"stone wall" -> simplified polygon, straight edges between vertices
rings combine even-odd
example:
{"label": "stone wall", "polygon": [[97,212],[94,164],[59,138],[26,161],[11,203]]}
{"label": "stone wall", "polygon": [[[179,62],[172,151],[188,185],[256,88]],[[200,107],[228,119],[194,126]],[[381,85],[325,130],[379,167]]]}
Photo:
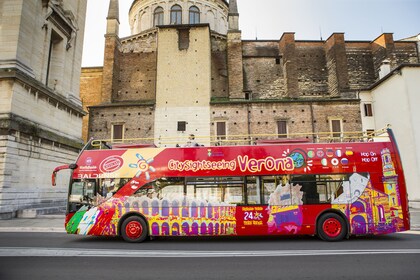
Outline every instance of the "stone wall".
{"label": "stone wall", "polygon": [[0,218],[10,218],[15,216],[18,210],[30,208],[43,208],[45,211],[50,209],[54,212],[64,212],[66,208],[66,202],[70,172],[66,171],[60,172],[57,178],[57,187],[51,187],[51,174],[55,167],[74,162],[78,154],[78,150],[58,143],[26,134],[17,132],[14,132],[9,135],[0,135]]}
{"label": "stone wall", "polygon": [[[70,163],[74,161],[82,144],[81,136],[83,111],[79,95],[82,52],[87,1],[73,0],[54,1],[50,0],[36,1],[12,0],[3,0],[0,5],[2,10],[0,24],[2,31],[0,35],[0,183],[0,218],[11,217],[19,210],[30,207],[65,207],[67,185],[56,188],[51,188],[51,176],[53,169],[59,165]],[[68,176],[63,182],[69,180]]]}
{"label": "stone wall", "polygon": [[164,11],[163,16],[163,25],[168,25],[173,24],[170,19],[171,7],[176,4],[182,7],[182,24],[189,24],[189,8],[192,6],[196,6],[200,12],[200,23],[205,23],[209,24],[210,28],[222,34],[226,34],[227,28],[227,20],[228,6],[227,1],[221,0],[199,0],[191,1],[169,0],[163,0],[159,1],[153,0],[144,0],[140,1],[135,1],[129,11],[129,21],[131,30],[131,34],[134,34],[148,30],[154,27],[154,12],[157,7],[161,7]]}
{"label": "stone wall", "polygon": [[[178,136],[181,137],[185,134],[208,135],[210,132],[210,124],[209,102],[211,98],[211,56],[211,40],[210,31],[207,25],[184,26],[166,26],[159,29],[158,38],[157,76],[156,93],[156,106],[154,128],[155,138]],[[185,129],[178,129],[178,122],[185,122],[186,126]]]}

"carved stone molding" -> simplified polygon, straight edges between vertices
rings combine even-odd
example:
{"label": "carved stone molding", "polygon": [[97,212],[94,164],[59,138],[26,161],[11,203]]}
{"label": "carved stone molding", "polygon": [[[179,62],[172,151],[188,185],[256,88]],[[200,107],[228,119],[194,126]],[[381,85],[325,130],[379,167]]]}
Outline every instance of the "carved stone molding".
{"label": "carved stone molding", "polygon": [[64,34],[67,39],[66,50],[70,49],[76,36],[77,30],[78,32],[78,27],[75,16],[71,10],[66,10],[63,4],[63,0],[42,0],[43,7],[47,9],[47,13],[45,17],[46,21],[52,23],[56,27]]}

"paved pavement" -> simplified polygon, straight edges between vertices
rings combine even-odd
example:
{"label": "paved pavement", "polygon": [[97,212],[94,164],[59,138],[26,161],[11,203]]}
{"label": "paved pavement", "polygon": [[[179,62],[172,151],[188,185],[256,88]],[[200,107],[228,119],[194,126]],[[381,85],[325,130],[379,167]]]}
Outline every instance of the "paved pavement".
{"label": "paved pavement", "polygon": [[[6,220],[0,220],[0,232],[65,232],[64,226],[64,222],[65,218],[64,215],[41,215],[34,218],[18,218]],[[420,209],[410,209],[411,221],[411,230],[420,231]]]}

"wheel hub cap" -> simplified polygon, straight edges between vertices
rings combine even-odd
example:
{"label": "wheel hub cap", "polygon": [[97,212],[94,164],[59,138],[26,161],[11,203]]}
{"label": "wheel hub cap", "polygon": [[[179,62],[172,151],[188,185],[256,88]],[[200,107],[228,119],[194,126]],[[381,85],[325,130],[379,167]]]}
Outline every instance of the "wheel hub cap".
{"label": "wheel hub cap", "polygon": [[140,223],[136,221],[132,221],[128,223],[126,227],[126,233],[129,238],[134,239],[139,238],[141,235],[143,231],[142,227]]}
{"label": "wheel hub cap", "polygon": [[323,231],[330,237],[336,237],[341,233],[342,229],[341,223],[336,219],[332,218],[328,218],[330,219],[325,220],[323,224]]}

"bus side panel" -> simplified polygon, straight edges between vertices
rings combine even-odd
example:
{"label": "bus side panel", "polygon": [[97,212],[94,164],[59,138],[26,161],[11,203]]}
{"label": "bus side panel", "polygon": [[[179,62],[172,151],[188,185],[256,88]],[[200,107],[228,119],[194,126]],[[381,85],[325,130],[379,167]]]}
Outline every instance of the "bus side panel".
{"label": "bus side panel", "polygon": [[149,234],[152,236],[205,236],[228,235],[236,235],[236,222],[235,218],[236,208],[235,206],[214,206],[210,205],[194,206],[169,206],[161,207],[157,205],[146,209],[144,208],[139,211],[143,213],[147,212],[146,218],[147,218],[149,226]]}

